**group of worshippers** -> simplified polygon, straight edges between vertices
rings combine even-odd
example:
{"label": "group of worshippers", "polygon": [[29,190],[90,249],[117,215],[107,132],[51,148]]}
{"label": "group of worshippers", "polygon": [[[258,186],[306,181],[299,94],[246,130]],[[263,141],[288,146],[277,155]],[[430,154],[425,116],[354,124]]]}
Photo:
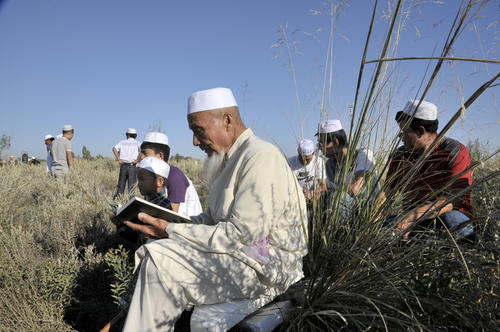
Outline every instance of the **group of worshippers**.
{"label": "group of worshippers", "polygon": [[56,178],[60,178],[67,174],[72,170],[74,170],[74,165],[71,141],[74,135],[74,128],[69,124],[62,127],[62,134],[58,135],[55,137],[50,134],[44,135],[44,141],[47,151],[47,172]]}
{"label": "group of worshippers", "polygon": [[[351,162],[347,163],[349,148],[347,136],[339,120],[328,120],[320,122],[317,134],[319,151],[316,151],[316,145],[312,140],[306,139],[301,140],[298,146],[298,155],[289,159],[289,163],[301,186],[308,202],[314,201],[339,189],[340,184],[344,183],[348,202],[360,202],[364,202],[374,209],[380,209],[386,200],[387,192],[391,198],[397,191],[403,196],[403,208],[409,213],[395,227],[401,231],[417,226],[412,232],[405,232],[404,237],[406,238],[429,228],[440,228],[459,229],[454,233],[465,240],[475,240],[475,231],[473,225],[467,222],[472,216],[471,194],[472,174],[470,167],[471,161],[467,148],[456,140],[443,136],[431,150],[428,157],[420,158],[438,137],[437,106],[424,100],[413,100],[408,102],[402,110],[397,112],[395,119],[400,128],[399,136],[404,144],[391,156],[384,186],[382,191],[375,165],[375,158],[373,152],[366,148],[356,149],[353,153]],[[383,224],[387,225],[394,216],[390,216]],[[319,154],[327,158],[326,163]],[[344,173],[347,177],[342,182]]]}
{"label": "group of worshippers", "polygon": [[[124,223],[150,241],[139,247],[135,254],[138,276],[123,331],[172,331],[176,321],[185,309],[196,308],[228,302],[239,305],[240,315],[251,314],[252,310],[240,304],[246,301],[258,301],[259,306],[271,301],[303,277],[302,259],[307,253],[308,212],[306,200],[314,199],[317,192],[336,190],[339,170],[344,170],[347,175],[347,193],[352,196],[378,194],[373,204],[382,204],[388,195],[394,195],[394,187],[406,193],[404,205],[410,212],[396,227],[403,231],[429,212],[444,219],[447,227],[453,227],[471,218],[470,197],[471,173],[468,168],[470,161],[466,148],[454,139],[442,138],[433,149],[423,165],[417,168],[405,187],[396,185],[437,137],[437,107],[425,101],[412,100],[396,116],[404,144],[391,159],[387,177],[388,185],[381,190],[377,181],[367,180],[374,177],[375,163],[372,151],[365,149],[358,149],[351,158],[356,161],[345,170],[343,165],[349,150],[346,134],[338,120],[328,120],[320,123],[318,133],[318,145],[327,161],[324,165],[314,143],[303,139],[298,146],[299,155],[287,160],[275,146],[258,138],[242,121],[236,101],[230,89],[214,88],[193,93],[188,99],[187,121],[193,134],[193,143],[207,154],[203,175],[209,183],[208,210],[201,213],[190,215],[191,223],[173,223],[141,213],[137,216],[144,224]],[[169,169],[157,165],[165,156],[150,156],[139,163],[139,179],[141,167],[154,173],[150,194],[139,184],[142,193],[155,196],[168,181]],[[212,328],[225,330],[237,323],[226,324],[219,318]],[[472,236],[474,229],[461,228],[461,236]],[[191,319],[191,330],[199,330],[195,324]],[[158,143],[159,139],[151,139],[149,143]]]}

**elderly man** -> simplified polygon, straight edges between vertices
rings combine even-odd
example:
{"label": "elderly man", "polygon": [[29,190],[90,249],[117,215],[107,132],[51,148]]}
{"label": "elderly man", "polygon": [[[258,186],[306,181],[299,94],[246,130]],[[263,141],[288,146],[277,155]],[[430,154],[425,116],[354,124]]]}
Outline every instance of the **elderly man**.
{"label": "elderly man", "polygon": [[46,146],[47,152],[47,156],[46,165],[47,173],[51,174],[52,170],[52,162],[51,147],[52,143],[55,139],[51,134],[47,134],[44,138],[44,142]]}
{"label": "elderly man", "polygon": [[71,140],[74,136],[74,128],[70,125],[64,125],[63,128],[62,135],[54,140],[52,143],[51,154],[52,152],[52,173],[57,179],[69,173],[70,169],[74,171],[74,166]]}
{"label": "elderly man", "polygon": [[129,227],[142,232],[146,237],[161,239],[142,246],[136,253],[137,263],[141,268],[125,325],[124,331],[172,331],[176,320],[184,309],[192,305],[221,303],[237,299],[271,298],[282,293],[292,284],[302,278],[302,258],[308,252],[305,237],[307,222],[304,197],[285,159],[276,147],[259,139],[242,122],[235,99],[229,89],[216,88],[196,92],[188,99],[188,124],[193,133],[193,144],[201,149],[208,155],[206,175],[210,182],[209,203],[208,211],[191,218],[192,224],[175,224],[140,213],[139,217],[146,225],[140,225],[126,222]]}
{"label": "elderly man", "polygon": [[[419,224],[419,228],[425,229],[431,227],[442,228],[443,222],[449,228],[453,228],[467,221],[472,216],[471,193],[470,187],[472,182],[472,172],[468,169],[471,162],[468,150],[463,144],[450,138],[443,137],[432,150],[429,156],[423,160],[421,164],[416,164],[417,160],[431,145],[437,137],[438,122],[436,105],[426,101],[414,100],[408,102],[402,111],[397,112],[396,120],[401,130],[399,134],[404,144],[399,148],[391,159],[386,179],[388,188],[393,191],[400,191],[403,195],[403,206],[410,211],[402,221],[397,224],[397,228],[402,231],[415,224],[416,221],[424,217]],[[457,232],[458,236],[473,240],[475,236],[473,226],[469,224]],[[385,192],[381,192],[377,199],[378,207],[386,200]],[[408,232],[403,236],[408,237]]]}
{"label": "elderly man", "polygon": [[[326,172],[328,180],[328,187],[333,189],[337,187],[343,175],[347,157],[349,144],[347,140],[347,136],[341,124],[340,120],[327,120],[320,123],[317,135],[319,145],[328,160],[326,164]],[[375,191],[379,188],[375,171],[375,161],[373,153],[371,150],[364,148],[354,151],[353,160],[348,166],[346,182],[347,186],[347,193],[352,197],[358,197],[363,194],[368,194],[370,187]]]}
{"label": "elderly man", "polygon": [[308,139],[302,139],[298,146],[298,155],[289,158],[288,162],[297,179],[303,190],[305,197],[308,202],[312,201],[315,196],[320,197],[321,193],[327,191],[326,177],[324,167],[324,161],[320,158],[316,157],[315,150],[315,146],[314,142]]}

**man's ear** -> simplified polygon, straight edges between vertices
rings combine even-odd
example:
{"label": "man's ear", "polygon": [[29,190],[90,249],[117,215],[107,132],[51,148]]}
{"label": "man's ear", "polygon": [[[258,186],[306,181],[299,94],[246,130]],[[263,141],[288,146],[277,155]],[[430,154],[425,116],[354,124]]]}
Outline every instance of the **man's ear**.
{"label": "man's ear", "polygon": [[232,114],[228,112],[227,112],[223,114],[223,119],[224,125],[226,128],[230,126],[231,124],[232,126]]}
{"label": "man's ear", "polygon": [[417,132],[416,130],[418,137],[419,137],[423,136],[426,132],[425,128],[423,126],[419,126]]}
{"label": "man's ear", "polygon": [[163,152],[160,151],[158,154],[159,154],[161,160],[164,160],[164,156],[165,156]]}
{"label": "man's ear", "polygon": [[163,187],[165,185],[165,181],[163,177],[161,176],[156,176],[156,183],[157,187]]}

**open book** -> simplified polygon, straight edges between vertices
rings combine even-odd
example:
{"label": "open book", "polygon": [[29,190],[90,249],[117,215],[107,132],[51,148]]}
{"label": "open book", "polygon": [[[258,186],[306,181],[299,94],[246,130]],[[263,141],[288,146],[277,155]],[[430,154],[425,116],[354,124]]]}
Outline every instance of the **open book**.
{"label": "open book", "polygon": [[128,221],[136,223],[143,224],[137,217],[138,213],[143,212],[154,217],[166,220],[167,222],[178,223],[190,223],[190,218],[182,215],[173,211],[157,205],[147,201],[138,197],[133,197],[125,204],[119,208],[116,212],[116,217],[123,221]]}

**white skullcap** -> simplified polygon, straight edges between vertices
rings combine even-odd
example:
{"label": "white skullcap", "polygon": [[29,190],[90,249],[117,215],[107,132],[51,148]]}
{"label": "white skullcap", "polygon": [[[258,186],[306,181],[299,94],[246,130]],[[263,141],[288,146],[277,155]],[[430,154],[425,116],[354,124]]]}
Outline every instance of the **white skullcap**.
{"label": "white skullcap", "polygon": [[73,130],[73,129],[72,125],[67,124],[69,125],[64,125],[63,127],[63,131],[69,131]]}
{"label": "white skullcap", "polygon": [[50,134],[48,134],[44,136],[44,140],[47,140],[53,138],[51,139],[55,138]]}
{"label": "white skullcap", "polygon": [[137,133],[136,129],[132,128],[128,128],[126,134],[137,134]]}
{"label": "white skullcap", "polygon": [[168,138],[166,134],[159,132],[150,132],[145,135],[143,142],[148,142],[161,144],[166,145],[168,145]]}
{"label": "white skullcap", "polygon": [[161,176],[165,178],[168,178],[170,169],[170,167],[166,162],[161,159],[154,157],[145,157],[137,166],[138,168],[142,168],[147,170],[153,173]]}
{"label": "white skullcap", "polygon": [[424,100],[420,101],[421,100],[415,100],[411,101],[408,101],[404,108],[402,112],[410,116],[423,120],[437,120],[437,107],[435,104],[428,102]]}
{"label": "white skullcap", "polygon": [[315,149],[315,145],[313,141],[308,139],[302,139],[298,146],[297,152],[298,150],[299,155],[303,155],[308,156],[313,154]]}
{"label": "white skullcap", "polygon": [[340,120],[328,120],[320,122],[318,132],[320,134],[335,132],[340,130],[343,129]]}
{"label": "white skullcap", "polygon": [[227,88],[214,88],[212,89],[204,90],[195,92],[189,97],[188,102],[188,106],[187,113],[188,115],[193,113],[198,112],[217,109],[229,107],[238,106],[231,90]]}

